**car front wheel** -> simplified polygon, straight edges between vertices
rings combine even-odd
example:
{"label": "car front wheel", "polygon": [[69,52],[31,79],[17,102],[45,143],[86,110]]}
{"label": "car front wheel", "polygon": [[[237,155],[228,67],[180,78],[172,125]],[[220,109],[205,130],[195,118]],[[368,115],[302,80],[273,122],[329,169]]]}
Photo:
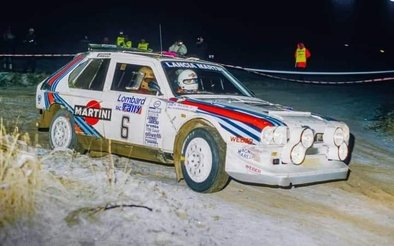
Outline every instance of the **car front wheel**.
{"label": "car front wheel", "polygon": [[225,144],[216,130],[208,127],[194,129],[188,134],[183,143],[181,162],[182,170],[185,181],[192,190],[206,193],[219,191],[227,184],[229,177],[225,170]]}

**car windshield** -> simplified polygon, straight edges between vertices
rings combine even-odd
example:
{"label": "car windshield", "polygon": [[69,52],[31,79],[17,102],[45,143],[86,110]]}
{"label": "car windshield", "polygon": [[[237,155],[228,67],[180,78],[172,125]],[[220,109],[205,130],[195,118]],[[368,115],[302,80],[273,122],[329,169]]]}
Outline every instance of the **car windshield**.
{"label": "car windshield", "polygon": [[252,92],[223,67],[208,63],[195,62],[163,61],[162,65],[172,89],[175,95],[196,94],[211,94],[234,95],[253,96]]}

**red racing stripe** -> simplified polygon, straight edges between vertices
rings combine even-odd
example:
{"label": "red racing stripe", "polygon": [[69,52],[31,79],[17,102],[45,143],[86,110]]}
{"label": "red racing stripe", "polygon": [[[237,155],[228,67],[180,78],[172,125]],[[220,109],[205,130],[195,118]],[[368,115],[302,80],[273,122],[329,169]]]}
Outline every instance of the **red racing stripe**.
{"label": "red racing stripe", "polygon": [[261,129],[265,128],[266,126],[270,126],[274,125],[270,122],[263,119],[240,112],[236,112],[232,110],[227,109],[215,106],[207,105],[199,103],[186,100],[180,103],[184,104],[197,107],[202,110],[221,116],[231,119],[237,120],[247,124],[249,124]]}
{"label": "red racing stripe", "polygon": [[50,92],[47,94],[48,96],[49,105],[52,105],[53,104],[55,100],[54,101],[54,97],[53,93]]}
{"label": "red racing stripe", "polygon": [[52,77],[49,79],[48,84],[51,86],[54,82],[58,78],[66,71],[77,62],[78,62],[85,57],[83,56],[85,55],[80,55],[74,59],[68,64],[60,71]]}

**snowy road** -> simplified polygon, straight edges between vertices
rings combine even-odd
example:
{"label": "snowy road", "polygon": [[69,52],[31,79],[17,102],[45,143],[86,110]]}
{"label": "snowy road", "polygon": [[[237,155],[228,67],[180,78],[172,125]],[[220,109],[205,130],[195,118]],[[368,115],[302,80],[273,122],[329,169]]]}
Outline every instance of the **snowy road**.
{"label": "snowy road", "polygon": [[[76,195],[69,191],[61,198],[56,191],[59,200],[43,201],[39,212],[38,227],[23,232],[27,228],[8,231],[6,238],[6,245],[24,245],[25,240],[30,240],[31,245],[50,245],[54,243],[78,245],[82,242],[92,242],[96,245],[105,245],[110,242],[114,245],[137,245],[147,243],[157,245],[241,245],[392,245],[394,241],[394,182],[393,153],[359,139],[355,146],[353,158],[350,164],[351,172],[348,180],[310,185],[285,189],[242,183],[232,180],[223,191],[212,194],[201,194],[190,191],[183,181],[176,183],[173,167],[156,165],[118,157],[113,157],[119,173],[123,173],[125,166],[131,168],[129,180],[118,195],[109,194],[98,188],[94,191],[85,192],[79,187],[98,186],[100,177],[105,180],[105,169],[101,170],[109,162],[105,157],[92,159],[86,156],[81,156],[71,160],[69,155],[59,153],[47,158],[44,164],[44,169],[61,177],[62,183],[66,188],[65,180],[70,179],[70,184],[79,183],[69,187]],[[29,132],[34,143],[47,148],[46,134],[36,132],[34,125],[37,114],[34,104],[34,92],[31,87],[13,89],[9,88],[0,91],[0,114],[9,130],[18,121],[20,130]],[[135,210],[118,214],[114,211],[99,216],[100,223],[84,221],[74,229],[65,223],[63,218],[72,210],[82,206],[92,206],[101,200],[105,201],[108,196],[112,198],[131,197],[135,203],[153,207],[155,213],[147,215],[145,211]],[[94,177],[88,174],[92,166],[96,168]],[[110,237],[107,233],[109,225],[114,230]],[[18,235],[26,235],[21,239]],[[128,231],[133,234],[124,234]]]}

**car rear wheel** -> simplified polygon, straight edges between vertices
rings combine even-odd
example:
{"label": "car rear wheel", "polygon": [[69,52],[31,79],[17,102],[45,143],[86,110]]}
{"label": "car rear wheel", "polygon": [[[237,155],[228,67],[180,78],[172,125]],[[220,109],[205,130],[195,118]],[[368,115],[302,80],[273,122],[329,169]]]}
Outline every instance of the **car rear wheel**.
{"label": "car rear wheel", "polygon": [[182,172],[186,183],[194,191],[207,193],[221,190],[228,183],[229,177],[225,170],[225,144],[215,129],[207,127],[193,129],[188,135],[183,142],[181,162]]}
{"label": "car rear wheel", "polygon": [[77,149],[77,138],[74,129],[74,120],[71,114],[68,111],[60,109],[62,110],[57,111],[52,120],[50,125],[49,132],[49,141],[51,148],[62,148]]}

